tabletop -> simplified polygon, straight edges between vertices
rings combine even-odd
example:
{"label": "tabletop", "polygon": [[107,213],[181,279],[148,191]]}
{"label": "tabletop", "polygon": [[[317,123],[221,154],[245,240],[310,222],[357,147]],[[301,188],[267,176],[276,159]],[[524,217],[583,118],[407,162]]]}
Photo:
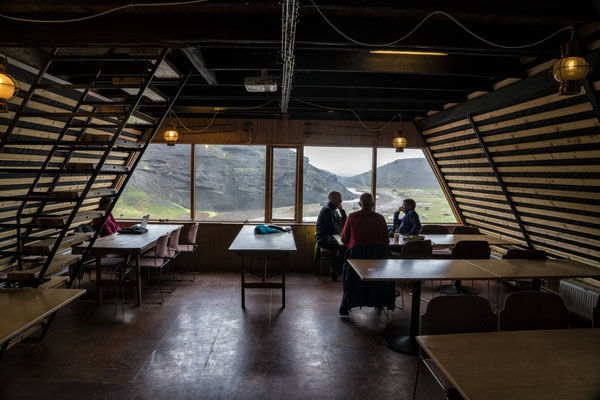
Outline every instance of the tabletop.
{"label": "tabletop", "polygon": [[467,260],[472,264],[498,275],[505,279],[530,278],[567,278],[590,277],[600,277],[600,268],[570,260],[538,260],[516,259],[491,259],[489,260]]}
{"label": "tabletop", "polygon": [[17,289],[4,289],[0,290],[0,310],[2,310],[0,321],[0,343],[19,335],[34,325],[85,293],[86,289],[46,289],[21,288]]}
{"label": "tabletop", "polygon": [[[146,226],[148,232],[141,234],[120,234],[116,233],[99,238],[95,241],[92,251],[93,254],[109,250],[115,253],[124,252],[142,252],[155,244],[159,237],[172,232],[183,225],[150,224]],[[87,245],[81,245],[77,248],[87,248]]]}
{"label": "tabletop", "polygon": [[251,225],[244,225],[229,248],[230,251],[247,252],[262,252],[266,251],[271,252],[289,252],[297,250],[294,239],[293,232],[286,232],[266,234],[254,234],[254,230],[255,226]]}
{"label": "tabletop", "polygon": [[400,280],[428,280],[447,279],[451,280],[474,279],[498,279],[498,276],[463,260],[448,260],[444,259],[436,260],[388,259],[349,259],[348,262],[354,269],[362,280],[369,281]]}
{"label": "tabletop", "polygon": [[550,399],[589,400],[600,398],[600,329],[561,329],[559,330],[519,331],[445,335],[418,336],[417,341],[432,359],[442,370],[465,399],[500,400],[515,398],[532,400],[537,399],[552,400]]}
{"label": "tabletop", "polygon": [[505,245],[516,244],[516,242],[493,236],[481,234],[428,234],[424,235],[421,235],[425,237],[425,240],[431,240],[434,245],[439,246],[453,246],[460,241],[486,241],[490,245]]}

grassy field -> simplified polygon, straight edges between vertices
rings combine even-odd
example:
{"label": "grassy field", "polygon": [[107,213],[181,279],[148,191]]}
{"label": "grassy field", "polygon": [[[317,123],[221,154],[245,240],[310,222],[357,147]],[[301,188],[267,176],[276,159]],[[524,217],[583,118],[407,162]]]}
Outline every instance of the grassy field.
{"label": "grassy field", "polygon": [[113,213],[116,218],[140,218],[146,214],[150,214],[152,219],[189,219],[190,214],[190,210],[180,205],[174,203],[170,206],[159,205],[154,202],[155,194],[151,194],[136,188],[128,188],[122,195],[114,208]]}

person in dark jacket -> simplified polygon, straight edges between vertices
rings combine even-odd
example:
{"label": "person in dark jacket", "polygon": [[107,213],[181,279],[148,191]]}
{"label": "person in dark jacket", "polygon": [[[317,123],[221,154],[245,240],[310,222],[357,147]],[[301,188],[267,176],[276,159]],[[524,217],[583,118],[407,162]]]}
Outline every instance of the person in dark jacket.
{"label": "person in dark jacket", "polygon": [[[415,210],[416,204],[414,200],[409,198],[404,200],[402,206],[394,213],[393,220],[393,228],[391,234],[395,233],[399,233],[402,235],[418,235],[422,227],[418,215]],[[398,217],[401,210],[406,215],[402,218]]]}
{"label": "person in dark jacket", "polygon": [[328,204],[321,209],[318,216],[316,226],[316,239],[318,246],[322,249],[328,249],[336,251],[336,261],[334,266],[330,268],[332,280],[336,280],[341,270],[344,260],[345,248],[339,245],[334,236],[341,233],[347,218],[346,213],[342,206],[342,194],[336,191],[331,191],[328,196]]}

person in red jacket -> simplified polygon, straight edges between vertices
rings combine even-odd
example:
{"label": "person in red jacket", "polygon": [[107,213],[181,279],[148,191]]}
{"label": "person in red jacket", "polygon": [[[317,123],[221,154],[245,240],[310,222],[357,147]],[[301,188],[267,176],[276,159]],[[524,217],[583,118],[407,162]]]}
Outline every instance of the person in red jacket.
{"label": "person in red jacket", "polygon": [[[111,212],[103,226],[102,223],[102,218],[98,218],[93,220],[92,224],[93,228],[97,231],[101,229],[100,234],[101,237],[109,235],[118,232],[121,228]],[[99,209],[100,210],[107,212],[111,205],[113,200],[112,197],[107,196],[100,198]]]}
{"label": "person in red jacket", "polygon": [[389,238],[387,225],[384,217],[374,211],[374,203],[373,196],[369,193],[365,193],[360,196],[359,204],[362,210],[351,213],[348,217],[342,232],[342,241],[349,249],[355,244],[389,244]]}

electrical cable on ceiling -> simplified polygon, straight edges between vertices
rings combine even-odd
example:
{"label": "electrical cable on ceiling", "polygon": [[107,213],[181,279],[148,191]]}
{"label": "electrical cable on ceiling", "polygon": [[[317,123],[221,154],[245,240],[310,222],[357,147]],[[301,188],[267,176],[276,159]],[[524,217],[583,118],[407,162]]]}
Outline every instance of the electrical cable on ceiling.
{"label": "electrical cable on ceiling", "polygon": [[444,15],[465,31],[477,39],[483,42],[496,47],[506,49],[521,49],[536,46],[548,40],[554,36],[564,31],[571,31],[571,39],[573,39],[575,32],[575,28],[571,25],[563,28],[536,42],[524,45],[516,46],[508,46],[495,43],[480,36],[473,32],[449,14],[443,11],[435,11],[429,14],[416,25],[412,30],[402,37],[389,43],[371,43],[361,42],[352,38],[344,33],[339,29],[329,20],[315,3],[314,0],[310,0],[314,7],[326,22],[339,34],[348,40],[359,45],[371,47],[387,47],[392,46],[408,38],[421,27],[421,25],[434,15]]}
{"label": "electrical cable on ceiling", "polygon": [[354,110],[346,108],[339,108],[321,105],[301,100],[295,99],[290,100],[294,101],[312,106],[329,110],[340,111],[346,111],[351,112],[362,126],[366,130],[374,132],[378,132],[382,131],[394,121],[398,116],[402,122],[402,115],[403,114],[399,113],[393,116],[387,123],[382,126],[378,128],[371,128],[365,125],[359,116]]}
{"label": "electrical cable on ceiling", "polygon": [[44,20],[28,19],[8,16],[0,13],[0,17],[16,21],[36,23],[62,23],[79,22],[99,17],[117,11],[129,8],[140,7],[158,7],[182,5],[188,5],[206,2],[210,0],[188,0],[190,1],[185,1],[162,3],[132,3],[107,10],[99,13],[84,17],[70,19],[56,20]]}
{"label": "electrical cable on ceiling", "polygon": [[[186,126],[175,112],[175,111],[171,110],[170,113],[175,116],[176,119],[183,128],[185,130],[190,133],[202,133],[209,129],[214,123],[218,113],[223,110],[216,110],[211,119],[211,120],[207,126],[199,130],[192,130]],[[246,107],[227,107],[226,110],[250,110],[262,108],[275,101],[276,100],[270,100],[258,106]]]}

